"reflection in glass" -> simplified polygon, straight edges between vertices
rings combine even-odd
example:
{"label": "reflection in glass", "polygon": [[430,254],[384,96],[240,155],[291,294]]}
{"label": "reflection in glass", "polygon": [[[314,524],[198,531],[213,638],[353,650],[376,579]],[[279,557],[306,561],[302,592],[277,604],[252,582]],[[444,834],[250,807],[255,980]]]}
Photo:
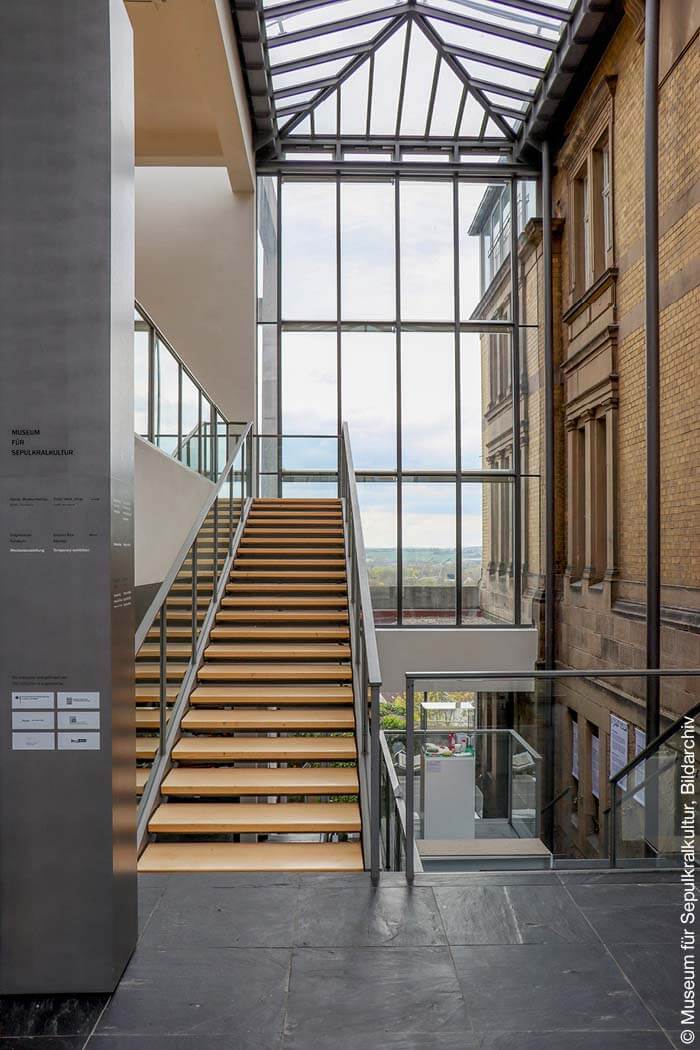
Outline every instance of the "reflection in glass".
{"label": "reflection in glass", "polygon": [[278,244],[277,231],[277,178],[268,176],[261,176],[258,181],[257,204],[258,215],[257,250],[257,278],[258,322],[275,322],[277,315],[277,248]]}
{"label": "reflection in glass", "polygon": [[451,332],[403,332],[401,345],[402,447],[403,470],[422,469],[455,469],[455,339]]}
{"label": "reflection in glass", "polygon": [[402,319],[406,321],[453,321],[455,309],[454,300],[452,186],[449,182],[424,182],[402,181],[400,185],[401,244],[401,305]]}
{"label": "reflection in glass", "polygon": [[336,262],[336,188],[333,182],[304,182],[284,181],[282,188],[282,220],[284,235],[282,239],[282,315],[284,319],[315,320],[334,320],[337,315]]}
{"label": "reflection in glass", "polygon": [[136,330],[134,336],[134,428],[136,433],[144,437],[148,438],[148,378],[149,332]]}
{"label": "reflection in glass", "polygon": [[462,483],[462,554],[463,622],[472,622],[479,618],[488,622],[513,622],[512,554],[513,548],[512,523],[513,484],[511,480],[484,482],[472,481]]}
{"label": "reflection in glass", "polygon": [[344,182],[341,186],[341,315],[343,320],[393,320],[395,315],[394,212],[395,191],[393,183],[382,182],[372,183]]}
{"label": "reflection in glass", "polygon": [[[332,332],[282,332],[282,432],[287,435],[338,435],[337,406],[337,333]],[[286,444],[284,451],[284,469],[335,469],[336,443],[310,439]]]}
{"label": "reflection in glass", "polygon": [[402,577],[404,623],[455,623],[456,595],[456,548],[455,483],[408,482],[402,484],[403,576]]}
{"label": "reflection in glass", "polygon": [[179,365],[167,347],[156,338],[155,356],[156,408],[155,439],[158,446],[171,455],[178,445],[179,437],[178,414],[179,392]]}
{"label": "reflection in glass", "polygon": [[[463,470],[503,469],[498,452],[512,430],[511,342],[509,333],[464,333],[460,335],[461,358],[460,380],[461,384],[461,453]],[[487,457],[485,449],[493,450]]]}
{"label": "reflection in glass", "polygon": [[342,332],[342,417],[349,425],[353,462],[356,470],[391,469],[396,466],[396,335],[392,332],[346,332]]}
{"label": "reflection in glass", "polygon": [[386,481],[358,481],[358,490],[364,542],[375,623],[380,624],[391,624],[397,622],[397,493],[396,480]]}

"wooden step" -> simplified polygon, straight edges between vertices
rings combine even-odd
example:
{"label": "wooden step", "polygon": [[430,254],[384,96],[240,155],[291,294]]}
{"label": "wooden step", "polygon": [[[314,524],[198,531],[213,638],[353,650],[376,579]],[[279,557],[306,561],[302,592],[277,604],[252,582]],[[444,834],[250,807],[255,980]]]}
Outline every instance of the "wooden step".
{"label": "wooden step", "polygon": [[199,672],[200,681],[287,681],[303,682],[326,681],[335,682],[352,680],[352,670],[349,664],[334,663],[330,664],[322,663],[225,663],[212,662],[204,665]]}
{"label": "wooden step", "polygon": [[274,597],[263,595],[258,597],[236,594],[223,596],[221,613],[226,610],[243,606],[262,609],[271,608],[280,613],[284,609],[296,609],[300,608],[317,610],[323,608],[341,608],[345,615],[347,615],[347,599],[345,595],[327,596],[320,596],[316,597],[300,595],[293,595]]}
{"label": "wooden step", "polygon": [[188,803],[179,802],[158,806],[149,822],[149,831],[154,834],[181,834],[288,833],[358,833],[361,829],[360,811],[357,803],[286,803],[282,804],[246,803]]}
{"label": "wooden step", "polygon": [[150,768],[137,767],[135,771],[136,787],[136,791],[137,795],[141,795],[150,775]]}
{"label": "wooden step", "polygon": [[218,613],[216,619],[216,623],[282,624],[286,623],[305,624],[313,624],[318,622],[343,624],[348,622],[348,611],[329,609],[258,609],[252,608],[248,610],[239,609],[221,608]]}
{"label": "wooden step", "polygon": [[246,583],[237,579],[227,585],[226,589],[228,594],[235,596],[246,593],[258,595],[269,594],[275,594],[285,596],[296,594],[315,593],[346,595],[347,591],[346,583],[306,582],[285,582],[279,583],[250,581]]}
{"label": "wooden step", "polygon": [[170,843],[150,843],[139,860],[138,868],[140,872],[263,871],[301,871],[306,872],[363,871],[362,851],[359,843]]}
{"label": "wooden step", "polygon": [[[137,682],[151,681],[160,679],[160,665],[141,662],[136,663],[136,678]],[[185,661],[181,663],[169,663],[166,669],[166,680],[177,681],[183,678],[188,665]]]}
{"label": "wooden step", "polygon": [[299,569],[301,570],[283,569],[272,570],[266,567],[261,569],[245,568],[234,568],[231,572],[229,577],[232,583],[245,582],[256,580],[271,581],[280,581],[280,583],[286,583],[299,581],[305,584],[314,584],[326,581],[346,581],[346,574],[345,569],[339,570],[334,569],[322,570]]}
{"label": "wooden step", "polygon": [[296,506],[322,505],[339,506],[341,501],[339,497],[316,497],[312,498],[296,497],[256,497],[253,501],[254,507],[265,506]]}
{"label": "wooden step", "polygon": [[[230,737],[212,736],[181,737],[172,751],[174,761],[181,763],[204,762],[208,763],[231,762],[332,761],[354,761],[356,757],[355,740],[350,736],[332,736],[320,737],[314,736],[252,737],[248,736]],[[154,757],[150,754],[142,757]]]}
{"label": "wooden step", "polygon": [[158,745],[158,740],[154,737],[137,737],[136,742],[136,757],[137,761],[152,760],[155,756]]}
{"label": "wooden step", "polygon": [[[183,627],[169,625],[167,628],[166,636],[168,641],[184,638],[191,639],[191,626]],[[159,639],[160,635],[160,631],[159,627],[154,627],[149,630],[146,636],[147,640]]]}
{"label": "wooden step", "polygon": [[205,651],[205,660],[314,660],[318,659],[335,660],[348,660],[350,656],[350,646],[341,642],[262,642],[255,644],[218,642],[208,645]]}
{"label": "wooden step", "polygon": [[[192,647],[190,643],[166,642],[166,656],[172,659],[189,661],[192,654]],[[159,643],[155,643],[146,641],[141,647],[135,659],[139,660],[159,657],[161,649]]]}
{"label": "wooden step", "polygon": [[282,570],[277,574],[280,578],[293,572],[297,575],[308,575],[304,570],[312,570],[310,574],[312,576],[323,573],[327,570],[334,575],[339,574],[345,575],[344,562],[342,557],[334,559],[326,558],[317,559],[304,557],[268,558],[241,556],[236,557],[234,565],[234,571],[245,570],[249,572],[256,570],[264,570],[268,575],[274,570]]}
{"label": "wooden step", "polygon": [[325,766],[313,768],[302,766],[285,768],[205,767],[201,768],[177,767],[168,773],[162,783],[162,794],[168,796],[226,797],[244,795],[283,795],[287,796],[357,794],[358,786],[356,768],[348,766],[341,767]]}
{"label": "wooden step", "polygon": [[[160,723],[160,716],[158,708],[137,708],[136,713],[136,726],[137,730],[151,730],[155,731],[159,729]],[[166,722],[170,715],[170,712],[167,712]]]}
{"label": "wooden step", "polygon": [[292,537],[288,543],[278,543],[273,540],[266,545],[258,540],[242,540],[238,552],[238,557],[289,560],[295,560],[301,557],[320,559],[324,561],[336,561],[344,558],[345,550],[343,541],[335,541],[331,543],[317,543],[312,536],[304,540]]}
{"label": "wooden step", "polygon": [[350,731],[354,729],[354,715],[351,707],[338,705],[334,707],[287,707],[280,709],[245,708],[241,709],[213,709],[198,707],[189,710],[183,717],[182,728],[185,732],[242,731],[340,731]]}
{"label": "wooden step", "polygon": [[198,685],[191,694],[190,702],[194,707],[217,705],[271,705],[278,706],[299,705],[351,705],[353,701],[352,688],[348,686],[336,685],[234,685],[224,683],[214,685]]}
{"label": "wooden step", "polygon": [[292,626],[253,626],[237,627],[216,625],[211,632],[211,638],[215,641],[272,641],[276,642],[291,641],[307,642],[312,641],[347,641],[349,637],[349,629],[344,626],[308,626],[304,625]]}
{"label": "wooden step", "polygon": [[[146,684],[137,683],[136,688],[136,703],[141,704],[146,703],[155,704],[159,704],[159,686]],[[179,691],[179,686],[167,686],[166,691],[166,700],[171,703],[175,700]]]}

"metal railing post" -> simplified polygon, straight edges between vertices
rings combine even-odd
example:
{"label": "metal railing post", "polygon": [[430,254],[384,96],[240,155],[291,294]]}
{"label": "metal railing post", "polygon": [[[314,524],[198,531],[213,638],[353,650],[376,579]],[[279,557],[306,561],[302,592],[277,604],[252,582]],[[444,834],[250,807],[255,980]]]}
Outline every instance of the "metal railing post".
{"label": "metal railing post", "polygon": [[214,502],[214,552],[212,570],[213,568],[212,584],[213,592],[215,592],[218,582],[219,547],[218,543],[219,535],[219,500],[218,495]]}
{"label": "metal railing post", "polygon": [[372,881],[375,885],[379,882],[380,862],[380,844],[381,798],[380,765],[381,758],[379,736],[379,688],[376,684],[371,687],[370,726],[371,741],[370,758],[370,868]]}
{"label": "metal railing post", "polygon": [[160,629],[159,633],[160,645],[159,678],[159,753],[162,758],[164,753],[167,719],[167,625],[166,606],[164,602],[160,615]]}
{"label": "metal railing post", "polygon": [[197,643],[198,621],[197,588],[197,565],[198,537],[196,537],[192,545],[191,564],[192,579],[191,580],[191,630],[192,636],[191,641],[192,657],[194,658]]}
{"label": "metal railing post", "polygon": [[407,677],[406,684],[406,787],[405,791],[406,811],[406,881],[410,883],[414,881],[414,843],[415,837],[414,814],[414,698],[415,684],[413,679]]}

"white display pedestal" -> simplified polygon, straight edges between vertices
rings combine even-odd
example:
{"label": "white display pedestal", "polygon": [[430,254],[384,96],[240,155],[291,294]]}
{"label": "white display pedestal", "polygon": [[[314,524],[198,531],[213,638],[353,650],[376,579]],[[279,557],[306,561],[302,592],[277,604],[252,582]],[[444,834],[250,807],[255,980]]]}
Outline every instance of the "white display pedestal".
{"label": "white display pedestal", "polygon": [[421,838],[426,839],[475,839],[475,755],[458,755],[450,757],[434,757],[423,755],[421,765],[421,786],[423,825]]}

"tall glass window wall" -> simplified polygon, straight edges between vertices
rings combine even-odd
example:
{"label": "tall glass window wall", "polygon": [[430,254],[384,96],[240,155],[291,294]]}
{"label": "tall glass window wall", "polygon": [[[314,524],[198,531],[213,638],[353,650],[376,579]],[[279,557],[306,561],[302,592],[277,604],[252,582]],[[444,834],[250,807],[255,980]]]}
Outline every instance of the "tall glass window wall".
{"label": "tall glass window wall", "polygon": [[[520,231],[534,212],[534,185],[507,180],[476,182],[460,174],[434,178],[387,175],[343,176],[262,176],[258,183],[258,422],[262,495],[327,496],[337,492],[337,435],[344,421],[348,424],[356,473],[376,621],[385,624],[507,624],[532,622],[532,599],[539,586],[539,535],[530,544],[528,523],[539,516],[538,463],[523,454],[523,420],[528,410],[527,384],[520,381],[537,365],[537,324],[512,296],[510,202],[514,193]],[[517,417],[522,440],[513,448],[514,421]]]}

